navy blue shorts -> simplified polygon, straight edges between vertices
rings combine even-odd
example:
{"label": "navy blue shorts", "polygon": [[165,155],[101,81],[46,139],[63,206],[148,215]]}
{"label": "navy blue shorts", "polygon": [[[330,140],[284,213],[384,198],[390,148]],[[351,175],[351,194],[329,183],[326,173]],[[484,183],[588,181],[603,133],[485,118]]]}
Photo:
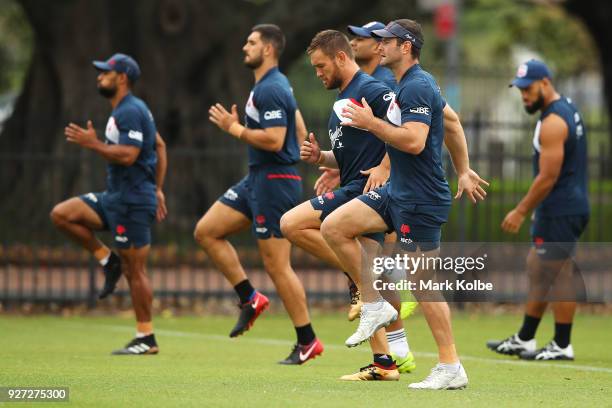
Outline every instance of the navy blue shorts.
{"label": "navy blue shorts", "polygon": [[579,239],[588,224],[589,219],[589,215],[549,216],[544,216],[536,215],[531,226],[531,233],[532,243],[536,251],[540,258],[552,260],[565,259],[572,257],[575,252],[576,243]]}
{"label": "navy blue shorts", "polygon": [[283,214],[300,203],[302,195],[302,185],[300,177],[293,166],[271,165],[267,166],[250,168],[249,174],[236,184],[227,190],[218,200],[224,204],[242,213],[252,221],[252,232],[257,239],[267,239],[273,236],[279,238],[283,237],[280,228],[280,220]]}
{"label": "navy blue shorts", "polygon": [[[334,211],[344,204],[361,195],[368,179],[365,179],[355,180],[342,187],[335,190],[313,198],[310,201],[313,209],[322,211],[320,217],[321,222]],[[363,236],[374,240],[382,245],[384,242],[384,232],[377,233],[365,234]]]}
{"label": "navy blue shorts", "polygon": [[434,205],[430,204],[400,204],[390,197],[388,191],[389,183],[377,189],[359,196],[359,199],[379,214],[389,228],[388,232],[396,232],[402,250],[414,252],[418,248],[422,251],[428,251],[436,249],[440,246],[441,226],[447,222],[451,204]]}
{"label": "navy blue shorts", "polygon": [[125,203],[107,192],[86,193],[79,197],[95,211],[103,222],[103,230],[108,230],[112,233],[115,246],[121,249],[127,249],[131,247],[139,248],[151,244],[151,228],[156,216],[156,207],[148,205],[138,205]]}

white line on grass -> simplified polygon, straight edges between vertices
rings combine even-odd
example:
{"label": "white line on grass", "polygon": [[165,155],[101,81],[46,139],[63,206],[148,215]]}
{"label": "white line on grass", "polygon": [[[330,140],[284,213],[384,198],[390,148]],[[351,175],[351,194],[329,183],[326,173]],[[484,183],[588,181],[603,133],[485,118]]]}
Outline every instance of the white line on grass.
{"label": "white line on grass", "polygon": [[[574,364],[560,363],[532,362],[512,360],[507,360],[487,358],[464,355],[460,355],[461,360],[479,362],[491,364],[504,364],[518,366],[527,366],[531,368],[542,367],[559,368],[580,371],[600,372],[612,374],[612,368],[600,367]],[[191,338],[220,341],[231,341],[228,336],[213,334],[207,334],[161,329],[156,329],[156,333],[161,335],[170,337]],[[271,345],[275,346],[284,345],[294,345],[292,341],[267,338],[241,337],[240,341],[265,345]],[[133,331],[133,327],[113,325],[95,324],[96,327],[103,328],[108,330],[126,332]],[[438,354],[430,352],[413,352],[417,356],[432,358],[437,358]],[[346,350],[346,346],[326,343],[324,348]],[[369,352],[368,348],[360,348],[356,350],[365,352]],[[85,326],[84,324],[76,323],[79,325]],[[90,328],[93,325],[85,325]]]}

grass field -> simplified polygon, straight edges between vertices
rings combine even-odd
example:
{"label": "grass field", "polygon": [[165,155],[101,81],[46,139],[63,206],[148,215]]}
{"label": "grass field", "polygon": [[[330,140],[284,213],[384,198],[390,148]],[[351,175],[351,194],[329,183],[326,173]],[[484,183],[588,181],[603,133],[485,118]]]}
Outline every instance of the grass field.
{"label": "grass field", "polygon": [[[139,357],[110,356],[109,351],[127,342],[133,334],[132,319],[116,317],[32,317],[0,316],[0,386],[70,386],[70,405],[104,407],[176,406],[281,407],[347,407],[378,406],[401,407],[492,406],[543,407],[612,406],[612,354],[610,346],[611,322],[607,316],[578,315],[572,340],[578,361],[562,363],[535,363],[497,356],[484,347],[484,340],[508,335],[516,329],[521,316],[468,314],[455,313],[454,320],[456,338],[470,381],[468,389],[460,391],[408,391],[407,384],[427,375],[435,360],[435,349],[422,315],[411,317],[407,322],[410,344],[417,358],[417,370],[411,374],[404,374],[399,382],[350,383],[336,380],[339,376],[351,372],[368,363],[371,357],[365,345],[353,350],[341,345],[354,326],[337,314],[314,314],[315,329],[327,348],[323,356],[300,367],[280,366],[274,363],[288,354],[294,335],[289,320],[282,314],[264,316],[247,335],[235,340],[226,337],[234,321],[233,317],[222,316],[163,318],[156,319],[157,335],[161,350],[160,355]],[[539,345],[549,340],[552,334],[552,323],[548,317],[542,323],[538,339]]]}

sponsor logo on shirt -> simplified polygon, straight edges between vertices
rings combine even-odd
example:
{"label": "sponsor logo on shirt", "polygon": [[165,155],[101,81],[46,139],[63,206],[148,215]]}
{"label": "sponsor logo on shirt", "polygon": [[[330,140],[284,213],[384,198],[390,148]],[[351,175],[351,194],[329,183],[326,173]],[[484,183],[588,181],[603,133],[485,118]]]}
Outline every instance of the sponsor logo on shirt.
{"label": "sponsor logo on shirt", "polygon": [[135,140],[142,142],[143,140],[143,133],[138,131],[130,130],[128,133],[128,137]]}
{"label": "sponsor logo on shirt", "polygon": [[343,147],[344,147],[341,140],[342,134],[342,126],[337,126],[335,130],[333,133],[330,129],[329,131],[329,135],[332,147],[332,149],[339,149]]}
{"label": "sponsor logo on shirt", "polygon": [[264,114],[264,118],[265,120],[278,119],[282,119],[282,110],[275,110],[271,111],[266,111]]}
{"label": "sponsor logo on shirt", "polygon": [[258,123],[260,122],[260,116],[259,111],[255,106],[253,99],[254,92],[252,91],[251,91],[245,108],[246,116]]}
{"label": "sponsor logo on shirt", "polygon": [[105,135],[106,139],[111,142],[115,144],[119,144],[119,131],[116,125],[116,121],[115,121],[114,117],[110,116],[106,126]]}
{"label": "sponsor logo on shirt", "polygon": [[427,107],[417,107],[415,108],[410,108],[410,113],[420,114],[429,115],[429,108]]}
{"label": "sponsor logo on shirt", "polygon": [[377,192],[373,191],[369,191],[366,195],[372,200],[379,200],[381,197]]}
{"label": "sponsor logo on shirt", "polygon": [[225,192],[223,196],[227,199],[231,201],[235,201],[238,197],[238,195],[234,190],[230,188]]}
{"label": "sponsor logo on shirt", "polygon": [[388,101],[389,104],[386,115],[389,122],[396,126],[401,126],[401,110],[399,105],[396,100],[396,96],[393,92],[383,95],[383,100]]}

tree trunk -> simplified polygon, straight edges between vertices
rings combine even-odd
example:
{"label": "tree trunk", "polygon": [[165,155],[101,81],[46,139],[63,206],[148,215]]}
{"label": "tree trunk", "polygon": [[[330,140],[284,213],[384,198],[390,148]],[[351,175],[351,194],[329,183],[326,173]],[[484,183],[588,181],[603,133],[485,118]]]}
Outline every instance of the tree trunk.
{"label": "tree trunk", "polygon": [[[5,125],[0,141],[1,160],[0,191],[3,197],[0,209],[7,216],[0,228],[25,222],[32,227],[48,224],[47,215],[54,202],[85,191],[104,189],[103,162],[91,153],[66,143],[62,128],[71,121],[82,124],[91,119],[101,137],[110,109],[109,103],[96,93],[96,73],[91,64],[92,59],[105,59],[116,51],[132,55],[141,65],[142,75],[133,92],[146,101],[154,115],[160,132],[174,152],[192,153],[196,150],[205,152],[203,156],[195,155],[191,161],[170,162],[168,183],[174,186],[173,197],[169,197],[174,214],[201,213],[232,180],[236,181],[246,170],[244,146],[216,130],[208,121],[207,108],[215,102],[244,104],[253,80],[252,75],[242,64],[242,47],[252,25],[262,22],[274,22],[284,30],[289,45],[281,61],[281,68],[286,68],[303,53],[313,35],[323,28],[337,27],[344,30],[346,24],[370,21],[373,10],[379,9],[379,18],[390,19],[392,10],[407,9],[406,1],[388,1],[378,8],[379,0],[330,1],[326,0],[260,2],[232,0],[218,1],[184,0],[77,0],[55,1],[20,0],[35,34],[35,49],[23,91],[17,101],[14,113]],[[41,156],[33,165],[32,156]]]}
{"label": "tree trunk", "polygon": [[[608,117],[612,119],[612,50],[609,45],[610,40],[612,37],[612,2],[604,1],[569,0],[563,4],[567,10],[582,20],[585,26],[592,36],[595,43],[599,50],[600,59],[604,85],[604,93],[607,105]],[[601,171],[603,171],[602,177],[612,178],[612,166],[609,166]],[[612,134],[612,121],[609,121],[610,136]],[[610,143],[609,150],[610,157],[612,157],[612,143]]]}

